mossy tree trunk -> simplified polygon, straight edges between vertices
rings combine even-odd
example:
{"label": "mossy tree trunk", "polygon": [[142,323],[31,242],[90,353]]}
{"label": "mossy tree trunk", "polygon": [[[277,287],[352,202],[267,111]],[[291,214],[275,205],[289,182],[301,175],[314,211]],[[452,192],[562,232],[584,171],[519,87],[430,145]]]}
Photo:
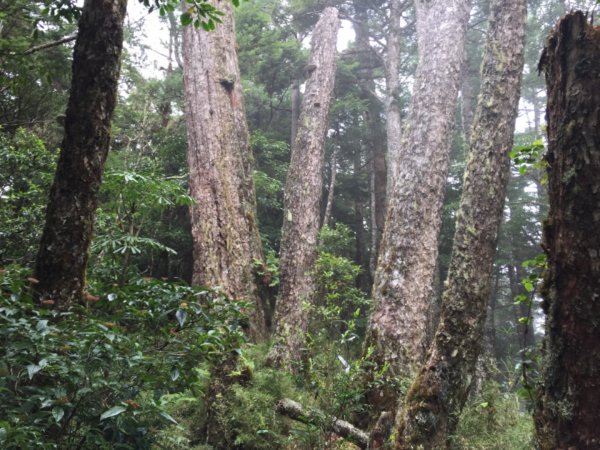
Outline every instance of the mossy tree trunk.
{"label": "mossy tree trunk", "polygon": [[542,381],[538,394],[535,417],[537,439],[540,449],[589,449],[600,448],[600,428],[597,423],[600,400],[600,120],[600,29],[592,27],[581,12],[574,12],[564,17],[552,32],[540,64],[545,73],[548,92],[547,114],[549,195],[550,207],[548,218],[544,225],[544,246],[548,259],[548,267],[542,289],[546,319]]}
{"label": "mossy tree trunk", "polygon": [[481,71],[481,86],[471,137],[470,154],[464,177],[463,191],[457,215],[454,241],[448,276],[442,299],[442,310],[440,322],[426,362],[420,370],[406,396],[404,406],[398,413],[395,445],[397,449],[427,448],[445,448],[449,436],[454,430],[466,400],[482,345],[487,305],[492,285],[492,275],[498,232],[501,223],[510,165],[509,159],[518,107],[521,77],[524,61],[524,46],[526,15],[526,0],[495,0],[491,2],[489,26]]}
{"label": "mossy tree trunk", "polygon": [[78,28],[78,33],[73,55],[72,81],[65,122],[65,133],[62,143],[54,181],[50,193],[46,214],[46,220],[36,260],[35,274],[39,282],[37,290],[40,299],[58,307],[65,307],[72,303],[81,301],[85,283],[85,275],[100,187],[105,163],[109,148],[112,115],[116,104],[121,52],[123,43],[123,24],[126,11],[127,0],[85,0]]}
{"label": "mossy tree trunk", "polygon": [[[406,375],[424,358],[428,313],[433,295],[433,285],[441,220],[441,208],[444,194],[456,104],[470,4],[469,0],[437,1],[415,1],[419,57],[411,101],[398,149],[388,148],[388,165],[392,158],[397,158],[388,182],[386,220],[373,289],[373,308],[368,326],[365,347],[375,368],[389,364],[391,375]],[[366,393],[376,419],[379,411],[394,409],[398,393],[377,389]]]}
{"label": "mossy tree trunk", "polygon": [[284,220],[280,256],[280,269],[281,277],[280,290],[276,305],[276,342],[271,353],[272,360],[279,365],[291,367],[293,362],[300,361],[308,324],[308,313],[303,303],[312,301],[314,285],[311,273],[316,257],[316,250],[320,221],[320,204],[322,195],[324,150],[330,106],[334,83],[337,33],[340,23],[337,9],[325,8],[313,32],[311,43],[312,50],[306,69],[307,80],[301,107],[297,134],[292,146],[292,154],[284,192]]}
{"label": "mossy tree trunk", "polygon": [[510,167],[509,154],[511,149],[519,102],[519,93],[523,68],[526,13],[526,0],[493,0],[490,6],[490,21],[481,72],[481,87],[471,135],[471,150],[464,178],[463,191],[456,219],[456,228],[447,280],[442,299],[442,314],[428,357],[407,394],[404,405],[397,418],[396,448],[445,448],[449,436],[454,430],[467,397],[483,342],[487,303],[492,289],[492,272]]}
{"label": "mossy tree trunk", "polygon": [[183,46],[185,101],[188,143],[189,182],[191,195],[197,203],[190,208],[194,256],[193,283],[221,288],[228,297],[247,301],[253,304],[250,320],[250,334],[254,339],[265,335],[265,323],[264,310],[253,269],[253,260],[264,261],[256,217],[256,207],[253,177],[253,159],[251,153],[237,56],[232,6],[229,2],[215,2],[215,6],[225,14],[215,30],[209,32],[189,26],[185,28]]}

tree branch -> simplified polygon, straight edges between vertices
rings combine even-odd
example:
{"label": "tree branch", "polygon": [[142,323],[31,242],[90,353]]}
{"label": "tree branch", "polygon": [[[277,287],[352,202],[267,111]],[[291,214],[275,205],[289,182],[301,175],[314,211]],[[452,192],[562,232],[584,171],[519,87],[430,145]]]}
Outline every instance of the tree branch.
{"label": "tree branch", "polygon": [[33,47],[25,51],[23,55],[28,55],[44,49],[50,48],[69,42],[73,41],[77,38],[77,34],[71,34],[73,35],[68,35],[60,39]]}

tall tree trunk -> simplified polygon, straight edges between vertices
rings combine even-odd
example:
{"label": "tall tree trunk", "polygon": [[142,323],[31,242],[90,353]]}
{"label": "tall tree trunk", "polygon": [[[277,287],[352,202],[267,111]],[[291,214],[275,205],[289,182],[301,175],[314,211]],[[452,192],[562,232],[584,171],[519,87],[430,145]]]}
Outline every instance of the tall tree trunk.
{"label": "tall tree trunk", "polygon": [[190,208],[194,254],[193,283],[219,287],[233,299],[245,299],[254,305],[250,320],[250,335],[256,339],[265,333],[264,311],[253,270],[253,260],[263,261],[263,255],[257,225],[252,160],[236,51],[235,32],[231,3],[220,2],[214,5],[225,14],[220,25],[210,32],[186,26],[183,46],[185,101],[188,142],[189,181],[191,194],[197,203]]}
{"label": "tall tree trunk", "polygon": [[81,300],[85,282],[85,274],[100,186],[110,141],[111,120],[116,103],[121,53],[123,42],[123,24],[126,11],[127,0],[86,0],[83,7],[73,57],[71,91],[65,119],[65,134],[46,213],[46,221],[37,256],[35,273],[40,282],[37,287],[40,299],[55,301],[55,306],[62,307]]}
{"label": "tall tree trunk", "polygon": [[360,55],[361,73],[365,74],[360,78],[361,96],[368,104],[365,115],[366,129],[367,134],[365,140],[369,162],[370,217],[371,233],[371,241],[369,273],[372,280],[376,266],[379,244],[383,231],[385,215],[387,172],[385,139],[382,120],[382,103],[375,94],[377,89],[374,78],[374,69],[378,64],[383,62],[382,58],[370,44],[367,5],[361,0],[354,0],[353,4],[355,11],[355,21],[353,25],[356,37],[355,41]]}
{"label": "tall tree trunk", "polygon": [[400,86],[400,63],[401,21],[402,11],[404,7],[402,0],[390,0],[390,9],[388,29],[386,40],[387,52],[385,62],[385,77],[386,83],[385,106],[386,121],[387,151],[388,158],[387,163],[387,180],[393,180],[397,172],[397,165],[401,159],[401,140],[402,136],[401,123]]}
{"label": "tall tree trunk", "polygon": [[290,147],[292,147],[295,141],[297,133],[300,113],[300,104],[301,100],[300,85],[300,79],[294,79],[292,83],[291,90],[291,132]]}
{"label": "tall tree trunk", "polygon": [[600,321],[600,202],[600,30],[589,25],[581,11],[567,15],[560,21],[551,35],[539,66],[545,71],[548,94],[547,114],[550,212],[544,226],[544,248],[548,257],[548,266],[542,290],[546,318],[543,373],[535,415],[536,432],[540,449],[591,449],[600,447],[600,428],[598,424],[598,406],[600,402],[600,335],[598,325]]}
{"label": "tall tree trunk", "polygon": [[333,206],[335,189],[336,180],[337,174],[337,158],[339,150],[339,145],[336,143],[332,152],[330,166],[331,164],[330,173],[330,180],[325,210],[321,227],[328,227],[331,220],[331,214]]}
{"label": "tall tree trunk", "polygon": [[489,27],[481,72],[481,88],[472,133],[470,158],[465,173],[463,191],[457,217],[452,256],[443,297],[441,320],[426,362],[408,392],[403,409],[399,412],[397,420],[396,448],[445,448],[449,436],[454,430],[466,399],[481,348],[487,305],[491,290],[493,265],[499,228],[501,223],[509,171],[509,153],[512,147],[514,129],[518,108],[521,76],[524,62],[524,46],[526,15],[526,0],[495,0],[491,2]]}
{"label": "tall tree trunk", "polygon": [[303,302],[310,302],[314,291],[314,285],[311,274],[316,256],[316,247],[320,222],[320,205],[323,183],[322,177],[325,141],[335,74],[336,38],[340,22],[336,8],[325,8],[314,30],[311,42],[312,51],[307,67],[308,78],[302,103],[297,135],[292,147],[292,157],[289,168],[284,193],[284,214],[280,258],[281,284],[275,312],[277,342],[270,354],[275,364],[289,366],[301,356],[308,324],[307,310],[303,307]]}
{"label": "tall tree trunk", "polygon": [[[422,361],[425,353],[426,325],[432,292],[441,220],[441,209],[446,179],[460,74],[463,57],[465,36],[470,4],[469,0],[435,1],[415,1],[419,58],[408,116],[405,123],[399,150],[388,151],[388,164],[393,157],[400,159],[395,164],[394,174],[388,180],[388,196],[385,228],[380,246],[380,255],[373,288],[373,305],[364,348],[370,355],[370,359],[379,369],[388,363],[393,376],[411,373],[414,365]],[[375,413],[394,407],[395,398],[377,389],[367,395]]]}

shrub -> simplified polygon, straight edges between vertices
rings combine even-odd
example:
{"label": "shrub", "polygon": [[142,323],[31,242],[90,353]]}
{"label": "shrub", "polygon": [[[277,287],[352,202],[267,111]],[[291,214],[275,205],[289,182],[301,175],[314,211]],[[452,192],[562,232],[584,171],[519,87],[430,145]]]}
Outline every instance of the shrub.
{"label": "shrub", "polygon": [[241,305],[207,290],[152,280],[142,280],[122,288],[96,286],[96,295],[88,294],[86,306],[76,305],[66,310],[53,310],[33,303],[30,286],[36,282],[25,270],[13,267],[0,273],[0,401],[3,407],[0,417],[0,447],[5,449],[18,448],[97,448],[140,449],[149,448],[158,429],[175,421],[167,412],[167,394],[183,392],[198,381],[199,373],[195,368],[201,361],[215,360],[239,347],[243,341]]}

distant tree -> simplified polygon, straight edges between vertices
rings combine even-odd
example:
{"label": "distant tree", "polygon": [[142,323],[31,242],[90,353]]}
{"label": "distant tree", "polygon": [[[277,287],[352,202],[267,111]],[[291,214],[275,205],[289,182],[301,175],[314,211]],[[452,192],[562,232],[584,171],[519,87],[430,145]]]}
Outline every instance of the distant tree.
{"label": "distant tree", "polygon": [[308,315],[303,303],[312,301],[315,289],[311,274],[317,253],[317,243],[320,224],[320,207],[323,185],[323,170],[324,150],[331,100],[334,84],[337,34],[340,24],[336,8],[325,8],[313,32],[311,43],[312,52],[306,67],[307,79],[296,138],[292,146],[292,158],[288,172],[284,194],[284,220],[280,253],[281,285],[276,307],[276,344],[272,351],[273,358],[281,365],[290,366],[301,357],[308,324]]}
{"label": "distant tree", "polygon": [[510,165],[509,160],[518,108],[524,49],[526,14],[526,0],[496,0],[491,2],[489,27],[481,72],[481,87],[473,124],[469,159],[465,173],[461,200],[457,215],[456,229],[450,267],[443,294],[441,319],[426,361],[408,392],[398,417],[397,448],[443,448],[454,431],[475,374],[476,362],[482,347],[487,305],[492,286],[492,272],[498,233],[502,219]]}
{"label": "distant tree", "polygon": [[600,431],[597,420],[597,413],[600,402],[600,386],[598,382],[600,359],[598,324],[600,320],[600,265],[599,260],[600,238],[600,205],[597,198],[600,188],[600,51],[600,31],[587,22],[586,15],[574,11],[560,20],[551,34],[540,62],[540,68],[545,73],[548,92],[547,116],[548,122],[548,166],[550,211],[544,226],[543,246],[548,258],[548,265],[543,284],[543,308],[547,315],[545,329],[543,373],[536,406],[535,419],[538,446],[542,449],[573,448],[596,448],[600,443]]}

